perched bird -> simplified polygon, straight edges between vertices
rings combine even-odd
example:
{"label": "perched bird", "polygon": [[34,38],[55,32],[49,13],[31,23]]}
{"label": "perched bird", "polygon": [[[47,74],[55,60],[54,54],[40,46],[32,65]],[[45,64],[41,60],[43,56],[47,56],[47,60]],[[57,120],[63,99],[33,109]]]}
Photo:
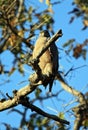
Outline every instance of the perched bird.
{"label": "perched bird", "polygon": [[[54,44],[56,43],[52,43],[50,46],[43,54],[39,59],[39,63],[38,64],[41,70],[42,74],[45,78],[44,83],[43,85],[46,86],[49,84],[49,91],[51,91],[54,79],[56,74],[58,70],[58,50],[56,45]],[[33,59],[37,59],[36,58],[41,51],[44,46],[45,46],[47,41],[50,39],[50,35],[48,31],[46,30],[42,31],[41,31],[37,40],[34,47],[33,54]],[[35,76],[36,77],[37,77],[36,73]]]}

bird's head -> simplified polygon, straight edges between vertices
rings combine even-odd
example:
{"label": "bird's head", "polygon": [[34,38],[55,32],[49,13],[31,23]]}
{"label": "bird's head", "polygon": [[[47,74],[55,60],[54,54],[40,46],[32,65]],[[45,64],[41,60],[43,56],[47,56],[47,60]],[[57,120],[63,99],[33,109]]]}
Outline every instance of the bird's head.
{"label": "bird's head", "polygon": [[46,30],[42,30],[44,31],[41,31],[39,36],[48,37],[50,37],[50,35],[48,31]]}

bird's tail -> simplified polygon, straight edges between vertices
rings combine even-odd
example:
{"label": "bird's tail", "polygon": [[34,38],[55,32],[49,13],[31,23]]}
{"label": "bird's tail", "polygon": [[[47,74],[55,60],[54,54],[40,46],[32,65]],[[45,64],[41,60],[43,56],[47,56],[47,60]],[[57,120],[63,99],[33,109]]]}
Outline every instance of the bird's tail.
{"label": "bird's tail", "polygon": [[53,91],[52,90],[54,79],[56,77],[51,77],[49,84],[49,92]]}

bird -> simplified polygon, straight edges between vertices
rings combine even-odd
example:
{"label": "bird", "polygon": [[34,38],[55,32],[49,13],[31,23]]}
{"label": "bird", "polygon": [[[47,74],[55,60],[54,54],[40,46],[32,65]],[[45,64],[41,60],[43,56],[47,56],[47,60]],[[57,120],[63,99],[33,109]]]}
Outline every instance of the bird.
{"label": "bird", "polygon": [[[39,59],[39,63],[38,64],[41,70],[42,75],[45,77],[44,80],[43,85],[46,86],[49,84],[49,89],[50,93],[51,91],[55,77],[55,76],[58,71],[58,65],[59,67],[58,58],[58,50],[56,44],[54,43],[56,42],[52,43],[49,47],[42,55]],[[50,38],[50,35],[48,31],[46,30],[42,30],[44,31],[41,31],[37,40],[36,41],[33,52],[32,57],[34,59],[36,59],[38,55],[46,44]],[[37,76],[36,72],[35,74],[31,77],[35,77],[33,76],[35,75],[36,78]]]}

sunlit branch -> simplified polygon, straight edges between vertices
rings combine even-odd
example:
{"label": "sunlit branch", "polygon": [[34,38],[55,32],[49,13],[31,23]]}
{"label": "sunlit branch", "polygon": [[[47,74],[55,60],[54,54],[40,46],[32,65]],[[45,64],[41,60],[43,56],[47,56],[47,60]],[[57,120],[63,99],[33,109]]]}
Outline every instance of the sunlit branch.
{"label": "sunlit branch", "polygon": [[68,92],[77,97],[80,103],[84,102],[85,100],[85,99],[84,95],[80,92],[76,90],[71,86],[70,86],[67,84],[59,73],[59,71],[57,75],[57,80],[59,80],[64,90]]}
{"label": "sunlit branch", "polygon": [[4,111],[5,110],[13,107],[18,105],[19,103],[18,104],[18,99],[21,99],[19,98],[24,97],[35,90],[37,86],[34,86],[28,85],[24,87],[19,90],[15,93],[13,97],[10,97],[12,98],[5,101],[2,101],[1,99],[0,104],[0,111]]}

